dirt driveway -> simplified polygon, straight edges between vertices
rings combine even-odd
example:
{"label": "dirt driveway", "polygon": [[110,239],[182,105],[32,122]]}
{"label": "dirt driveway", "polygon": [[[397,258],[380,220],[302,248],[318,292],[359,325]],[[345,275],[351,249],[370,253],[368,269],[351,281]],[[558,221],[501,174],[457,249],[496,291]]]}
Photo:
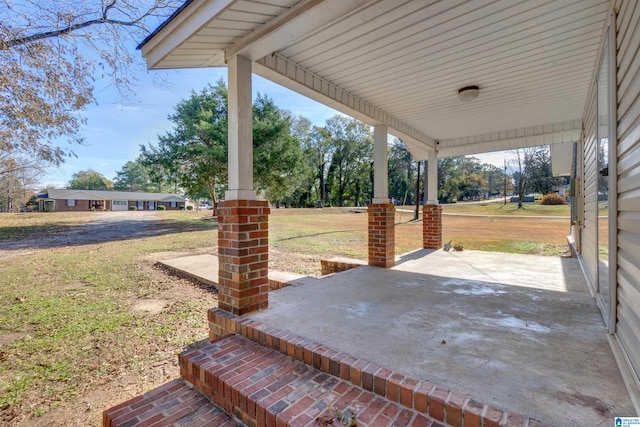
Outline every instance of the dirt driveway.
{"label": "dirt driveway", "polygon": [[81,245],[103,243],[109,241],[135,239],[162,234],[167,231],[155,223],[158,219],[157,213],[153,211],[131,212],[97,212],[82,225],[73,227],[60,232],[48,233],[41,236],[31,236],[27,238],[16,240],[0,240],[0,259],[32,253],[39,250]]}

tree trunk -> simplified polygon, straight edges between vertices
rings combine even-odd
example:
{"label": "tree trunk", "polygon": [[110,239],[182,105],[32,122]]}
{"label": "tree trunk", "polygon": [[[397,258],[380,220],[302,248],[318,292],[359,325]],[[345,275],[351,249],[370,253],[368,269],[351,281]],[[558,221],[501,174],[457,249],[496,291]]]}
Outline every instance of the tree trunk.
{"label": "tree trunk", "polygon": [[319,167],[319,171],[320,193],[320,198],[322,206],[323,207],[324,207],[326,200],[326,185],[324,177],[324,173],[325,163],[323,159],[323,161]]}
{"label": "tree trunk", "polygon": [[209,192],[213,204],[212,208],[212,215],[215,216],[217,215],[217,211],[218,201],[217,195],[215,191],[215,180],[212,182],[208,182],[207,185],[208,189],[209,187]]}

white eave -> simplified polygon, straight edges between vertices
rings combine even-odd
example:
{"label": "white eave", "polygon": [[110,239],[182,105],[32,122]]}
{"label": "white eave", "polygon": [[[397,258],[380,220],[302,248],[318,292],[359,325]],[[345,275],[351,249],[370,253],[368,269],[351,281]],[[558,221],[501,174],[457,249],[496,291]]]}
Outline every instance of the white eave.
{"label": "white eave", "polygon": [[[143,44],[142,53],[151,69],[225,66],[225,57],[240,54],[254,61],[253,72],[370,124],[387,124],[390,133],[403,139],[416,159],[425,159],[429,150],[437,149],[440,155],[458,155],[579,139],[582,113],[598,52],[601,33],[607,18],[608,0],[498,0],[490,2],[482,0],[413,1],[383,0],[191,0]],[[465,104],[457,99],[457,89],[471,85],[480,86],[480,97]]]}

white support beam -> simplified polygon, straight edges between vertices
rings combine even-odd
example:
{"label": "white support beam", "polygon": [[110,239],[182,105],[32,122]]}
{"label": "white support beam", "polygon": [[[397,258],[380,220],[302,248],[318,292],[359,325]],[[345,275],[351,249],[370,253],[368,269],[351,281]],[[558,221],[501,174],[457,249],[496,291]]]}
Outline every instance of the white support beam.
{"label": "white support beam", "polygon": [[253,157],[252,108],[251,61],[241,56],[236,55],[228,60],[228,164],[229,184],[225,196],[225,200],[256,200],[256,194],[253,188]]}
{"label": "white support beam", "polygon": [[426,204],[438,204],[438,194],[437,196],[438,186],[437,161],[438,154],[435,149],[428,152],[427,167],[427,199]]}
{"label": "white support beam", "polygon": [[300,39],[306,35],[320,29],[333,22],[359,10],[374,0],[302,0],[290,8],[285,12],[274,18],[244,37],[225,51],[227,57],[240,54],[254,61],[290,45],[294,41]]}
{"label": "white support beam", "polygon": [[270,80],[370,125],[385,124],[388,128],[390,133],[402,139],[415,157],[420,160],[427,148],[435,149],[435,141],[430,137],[364,100],[342,89],[336,85],[278,54],[274,53],[255,61],[254,66],[254,72],[262,77]]}
{"label": "white support beam", "polygon": [[374,126],[374,191],[373,204],[384,204],[389,203],[388,190],[388,162],[387,139],[387,126],[382,124]]}
{"label": "white support beam", "polygon": [[444,140],[437,143],[439,157],[445,157],[476,154],[487,152],[499,151],[545,145],[549,145],[566,142],[580,141],[582,129],[582,121],[577,119],[569,121],[502,131],[467,137]]}

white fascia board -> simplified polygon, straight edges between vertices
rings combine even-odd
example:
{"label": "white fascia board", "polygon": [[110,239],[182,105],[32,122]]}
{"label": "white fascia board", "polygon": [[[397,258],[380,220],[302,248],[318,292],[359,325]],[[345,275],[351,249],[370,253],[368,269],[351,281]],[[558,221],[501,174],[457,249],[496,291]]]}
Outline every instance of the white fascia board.
{"label": "white fascia board", "polygon": [[291,45],[292,41],[298,40],[305,36],[318,30],[372,2],[372,0],[302,0],[286,11],[250,33],[225,51],[226,58],[236,55],[241,55],[255,61],[271,53],[282,49]]}
{"label": "white fascia board", "polygon": [[364,100],[347,92],[334,84],[278,54],[274,53],[260,59],[253,64],[253,72],[258,75],[274,82],[372,126],[379,124],[387,125],[389,132],[403,140],[408,147],[414,147],[415,152],[414,156],[420,154],[418,147],[424,146],[424,150],[435,148],[435,141],[430,137]]}
{"label": "white fascia board", "polygon": [[195,0],[176,16],[141,48],[142,55],[146,60],[148,69],[165,68],[158,65],[163,59],[214,18],[225,10],[237,0]]}
{"label": "white fascia board", "polygon": [[449,139],[437,142],[438,157],[445,157],[469,155],[496,151],[500,151],[560,143],[577,141],[581,140],[582,126],[582,121],[578,119],[569,121],[502,131],[467,137]]}

